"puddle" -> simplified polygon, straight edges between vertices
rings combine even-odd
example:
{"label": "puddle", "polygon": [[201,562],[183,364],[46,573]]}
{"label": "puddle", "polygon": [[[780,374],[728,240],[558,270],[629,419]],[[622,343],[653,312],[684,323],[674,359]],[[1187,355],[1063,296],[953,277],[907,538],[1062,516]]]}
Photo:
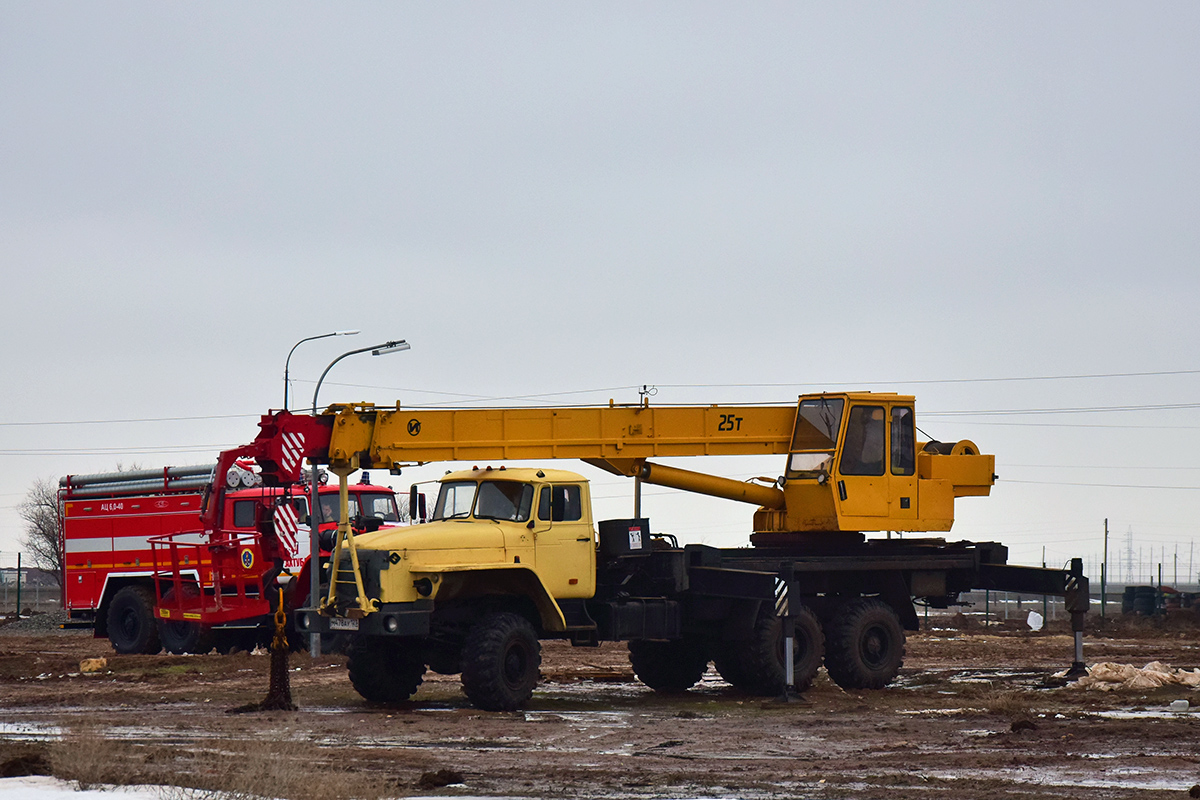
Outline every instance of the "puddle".
{"label": "puddle", "polygon": [[1176,719],[1189,716],[1193,717],[1198,716],[1196,710],[1188,711],[1172,711],[1168,709],[1147,709],[1143,710],[1127,709],[1089,712],[1091,716],[1114,719]]}
{"label": "puddle", "polygon": [[0,739],[16,741],[48,741],[60,739],[64,733],[59,726],[32,723],[0,723]]}

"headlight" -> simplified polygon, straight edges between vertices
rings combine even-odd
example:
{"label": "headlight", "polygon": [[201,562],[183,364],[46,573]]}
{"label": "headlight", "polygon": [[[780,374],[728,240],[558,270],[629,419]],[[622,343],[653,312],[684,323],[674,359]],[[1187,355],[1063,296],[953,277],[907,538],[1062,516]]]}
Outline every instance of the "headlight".
{"label": "headlight", "polygon": [[395,616],[388,615],[384,617],[383,626],[388,633],[395,633],[398,629],[399,625],[398,620]]}

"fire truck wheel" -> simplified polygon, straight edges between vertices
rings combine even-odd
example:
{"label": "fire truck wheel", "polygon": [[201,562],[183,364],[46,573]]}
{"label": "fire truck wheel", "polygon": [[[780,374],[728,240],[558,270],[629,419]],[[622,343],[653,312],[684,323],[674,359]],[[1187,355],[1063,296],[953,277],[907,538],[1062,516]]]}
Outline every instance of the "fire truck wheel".
{"label": "fire truck wheel", "polygon": [[[215,643],[211,628],[197,623],[178,620],[159,620],[158,636],[163,648],[173,654],[179,655],[187,653],[204,654],[212,650]],[[191,585],[183,585],[183,596],[190,598],[199,597],[199,588]],[[167,607],[174,599],[174,588],[170,588],[163,594],[162,602]]]}
{"label": "fire truck wheel", "polygon": [[[781,694],[785,687],[783,620],[777,616],[772,605],[765,603],[760,607],[750,638],[722,641],[715,659],[718,670],[724,679],[740,691],[759,696],[773,696]],[[811,609],[801,605],[795,616],[795,631],[793,655],[794,688],[801,693],[809,688],[821,665],[824,652],[824,638],[820,622]]]}
{"label": "fire truck wheel", "polygon": [[227,655],[238,652],[251,652],[258,644],[258,631],[234,630],[214,631],[214,646],[217,652],[222,655]]}
{"label": "fire truck wheel", "polygon": [[422,682],[425,666],[419,659],[420,648],[417,643],[396,638],[359,636],[355,638],[348,652],[348,668],[350,680],[356,691],[367,701],[377,703],[398,703],[406,700],[414,694]]}
{"label": "fire truck wheel", "polygon": [[530,698],[538,680],[541,660],[540,644],[532,624],[521,615],[509,612],[494,612],[486,615],[468,631],[463,650],[461,679],[464,691],[472,704],[481,709],[491,711],[515,711]]}
{"label": "fire truck wheel", "polygon": [[656,691],[664,693],[675,693],[685,691],[700,681],[707,669],[709,658],[704,644],[691,638],[667,641],[634,640],[629,642],[630,661],[634,672],[643,683]]}
{"label": "fire truck wheel", "polygon": [[879,599],[858,599],[845,604],[837,610],[827,628],[825,666],[831,678],[841,687],[847,689],[880,689],[889,684],[897,675],[905,654],[905,635],[897,614],[889,605]]}
{"label": "fire truck wheel", "polygon": [[153,611],[156,596],[151,588],[143,586],[126,586],[118,591],[110,602],[107,614],[107,628],[110,641],[115,651],[122,654],[157,654],[161,648]]}

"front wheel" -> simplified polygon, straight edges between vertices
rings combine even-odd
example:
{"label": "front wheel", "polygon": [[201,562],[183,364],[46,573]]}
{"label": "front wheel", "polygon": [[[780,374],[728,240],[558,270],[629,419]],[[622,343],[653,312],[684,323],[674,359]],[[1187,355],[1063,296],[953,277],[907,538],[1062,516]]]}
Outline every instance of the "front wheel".
{"label": "front wheel", "polygon": [[[206,654],[214,648],[215,638],[210,627],[194,622],[179,620],[160,620],[158,634],[162,647],[172,654]],[[200,589],[192,584],[184,584],[182,593],[185,598],[194,599],[200,596]],[[174,600],[174,586],[163,594],[162,605],[167,606]]]}
{"label": "front wheel", "polygon": [[463,651],[461,680],[464,691],[472,704],[481,709],[491,711],[514,711],[529,700],[538,681],[541,659],[539,642],[532,624],[521,615],[509,612],[489,613],[472,627],[466,638]]}
{"label": "front wheel", "polygon": [[394,638],[361,636],[355,639],[348,650],[348,670],[351,683],[357,692],[367,701],[379,703],[395,703],[407,700],[415,693],[422,682],[425,668],[419,656],[420,650],[418,643]]}
{"label": "front wheel", "polygon": [[631,665],[637,677],[646,685],[658,692],[667,693],[683,692],[699,682],[707,669],[709,658],[703,643],[691,638],[665,641],[639,640],[630,641],[628,645]]}
{"label": "front wheel", "polygon": [[831,678],[841,687],[847,689],[880,689],[889,684],[899,672],[905,653],[905,635],[896,612],[887,604],[879,599],[870,598],[851,601],[836,611],[826,630],[825,666]]}

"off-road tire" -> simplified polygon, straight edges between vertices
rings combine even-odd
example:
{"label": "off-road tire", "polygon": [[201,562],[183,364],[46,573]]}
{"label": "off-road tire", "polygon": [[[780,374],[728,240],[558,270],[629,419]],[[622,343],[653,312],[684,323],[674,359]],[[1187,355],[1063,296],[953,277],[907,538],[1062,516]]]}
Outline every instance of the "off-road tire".
{"label": "off-road tire", "polygon": [[348,669],[350,681],[357,692],[368,702],[388,704],[403,702],[411,697],[422,683],[425,667],[420,658],[420,648],[417,642],[397,638],[360,636],[355,638],[348,651]]}
{"label": "off-road tire", "polygon": [[878,599],[859,599],[848,602],[835,612],[826,629],[825,665],[830,678],[843,689],[882,689],[898,675],[905,653],[905,634],[896,612],[886,603]]}
{"label": "off-road tire", "polygon": [[[785,683],[783,621],[776,613],[772,604],[762,603],[749,638],[724,641],[720,643],[715,661],[718,670],[724,679],[739,690],[757,696],[776,696],[784,693]],[[822,663],[824,652],[824,637],[820,621],[810,608],[802,606],[796,611],[793,659],[794,689],[801,693],[810,687]]]}
{"label": "off-road tire", "polygon": [[[212,650],[216,642],[211,627],[184,620],[158,620],[158,635],[162,648],[170,653],[178,655],[187,653],[196,654],[206,654]],[[193,598],[199,596],[199,588],[188,584],[183,586],[183,592],[186,597]],[[174,595],[174,586],[163,593],[163,607],[167,606],[172,602]]]}
{"label": "off-road tire", "polygon": [[115,651],[121,654],[157,654],[161,648],[158,630],[154,617],[155,595],[149,586],[126,586],[119,590],[110,602],[107,614],[107,630],[110,641]]}
{"label": "off-road tire", "polygon": [[519,614],[508,612],[494,612],[486,615],[469,630],[463,648],[461,681],[465,693],[474,706],[486,711],[514,711],[529,700],[538,681],[541,660],[540,644],[532,624]]}
{"label": "off-road tire", "polygon": [[633,640],[628,645],[632,669],[640,681],[657,692],[666,693],[677,693],[685,691],[699,682],[707,669],[709,656],[703,642],[687,638],[667,641]]}

